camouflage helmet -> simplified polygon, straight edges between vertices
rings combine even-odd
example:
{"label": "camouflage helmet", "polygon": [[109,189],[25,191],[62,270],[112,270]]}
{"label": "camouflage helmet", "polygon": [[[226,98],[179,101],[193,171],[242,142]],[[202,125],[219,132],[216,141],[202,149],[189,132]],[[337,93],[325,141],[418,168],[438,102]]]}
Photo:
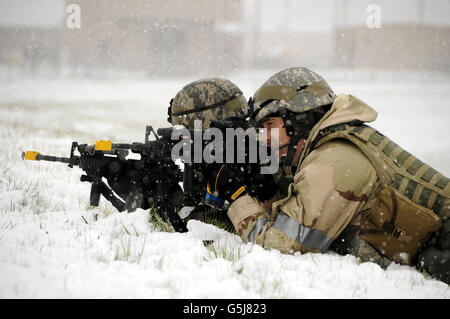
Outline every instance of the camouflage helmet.
{"label": "camouflage helmet", "polygon": [[319,75],[303,67],[292,67],[279,72],[271,76],[254,94],[253,99],[254,120],[258,122],[270,114],[276,113],[284,109],[297,113],[303,113],[318,107],[333,103],[336,95],[324,79]]}
{"label": "camouflage helmet", "polygon": [[189,128],[194,128],[194,120],[202,120],[203,128],[208,128],[212,120],[219,120],[231,117],[246,117],[248,114],[248,104],[241,90],[234,84],[228,80],[220,78],[205,78],[190,83],[184,86],[176,95],[172,100],[169,109],[169,122],[174,125],[183,125]]}

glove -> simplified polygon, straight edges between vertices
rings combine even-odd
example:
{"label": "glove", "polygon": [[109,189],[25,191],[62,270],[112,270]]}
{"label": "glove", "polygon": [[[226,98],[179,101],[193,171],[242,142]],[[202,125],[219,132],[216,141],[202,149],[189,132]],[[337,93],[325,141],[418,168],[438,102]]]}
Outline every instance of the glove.
{"label": "glove", "polygon": [[231,204],[240,197],[244,196],[248,193],[244,183],[237,175],[231,166],[227,165],[221,165],[212,170],[209,176],[207,187],[207,192],[205,200],[205,204],[221,209],[224,205],[224,201],[227,200]]}
{"label": "glove", "polygon": [[252,197],[256,197],[260,202],[265,202],[273,198],[278,192],[278,187],[276,183],[272,174],[263,174],[257,173],[246,177],[247,190]]}

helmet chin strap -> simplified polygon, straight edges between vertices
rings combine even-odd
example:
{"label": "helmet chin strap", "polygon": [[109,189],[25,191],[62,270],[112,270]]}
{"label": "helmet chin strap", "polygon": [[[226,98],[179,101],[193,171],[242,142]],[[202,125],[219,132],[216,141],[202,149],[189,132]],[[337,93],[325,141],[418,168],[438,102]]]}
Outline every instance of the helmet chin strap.
{"label": "helmet chin strap", "polygon": [[292,141],[286,144],[285,144],[278,149],[281,149],[287,147],[288,147],[288,150],[286,154],[282,156],[281,160],[280,161],[283,166],[292,166],[293,164],[293,160],[297,150],[297,146],[299,139],[298,140],[297,138]]}
{"label": "helmet chin strap", "polygon": [[298,142],[303,138],[307,138],[312,128],[316,122],[312,111],[305,113],[300,116],[294,114],[290,114],[286,112],[282,115],[284,122],[284,126],[291,140],[289,143],[285,144],[280,148],[288,147],[288,150],[285,156],[281,159],[281,163],[285,166],[293,166],[293,162],[297,149]]}

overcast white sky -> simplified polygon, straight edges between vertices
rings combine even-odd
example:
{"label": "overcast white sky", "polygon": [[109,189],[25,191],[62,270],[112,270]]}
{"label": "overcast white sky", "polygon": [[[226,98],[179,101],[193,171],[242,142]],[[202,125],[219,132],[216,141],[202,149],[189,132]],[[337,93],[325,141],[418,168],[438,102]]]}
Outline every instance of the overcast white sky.
{"label": "overcast white sky", "polygon": [[[314,0],[244,0],[244,24],[248,27],[255,26],[255,17],[259,11],[259,25],[262,30],[323,31],[329,31],[337,24],[344,20],[351,25],[360,24],[364,25],[368,16],[367,7],[371,4],[380,4],[382,23],[397,22],[415,22],[422,20],[427,23],[437,25],[450,25],[450,0]],[[41,26],[55,26],[63,24],[66,18],[65,3],[76,3],[76,1],[66,0],[0,0],[0,25]],[[423,15],[419,14],[423,6]]]}
{"label": "overcast white sky", "polygon": [[65,0],[0,0],[0,25],[38,26],[55,26],[62,25],[65,20]]}

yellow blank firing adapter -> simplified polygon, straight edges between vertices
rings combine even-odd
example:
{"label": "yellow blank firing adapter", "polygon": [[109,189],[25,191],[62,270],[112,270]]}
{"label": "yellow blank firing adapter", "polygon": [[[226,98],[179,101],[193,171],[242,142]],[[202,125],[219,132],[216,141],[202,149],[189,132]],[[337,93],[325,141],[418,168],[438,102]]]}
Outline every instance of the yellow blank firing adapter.
{"label": "yellow blank firing adapter", "polygon": [[111,151],[112,149],[112,142],[108,140],[97,140],[95,144],[95,150],[100,151]]}
{"label": "yellow blank firing adapter", "polygon": [[36,156],[40,154],[40,152],[34,151],[27,151],[22,153],[22,159],[29,160],[38,160]]}

